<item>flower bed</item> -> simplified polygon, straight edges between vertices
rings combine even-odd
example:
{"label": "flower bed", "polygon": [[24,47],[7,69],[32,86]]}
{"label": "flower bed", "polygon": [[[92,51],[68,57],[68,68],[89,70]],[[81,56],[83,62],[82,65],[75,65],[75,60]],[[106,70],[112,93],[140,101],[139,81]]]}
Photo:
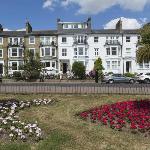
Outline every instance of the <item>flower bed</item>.
{"label": "flower bed", "polygon": [[126,130],[131,131],[134,133],[141,133],[145,136],[150,136],[150,101],[148,100],[143,100],[139,101],[129,101],[114,103],[116,104],[105,105],[88,110],[81,113],[78,115],[83,119],[88,120],[95,123],[106,125],[114,129],[121,130]]}
{"label": "flower bed", "polygon": [[20,121],[18,116],[15,114],[20,110],[21,110],[25,108],[28,108],[32,106],[46,105],[53,104],[51,103],[55,100],[49,99],[35,99],[31,101],[22,101],[12,100],[4,101],[0,101],[0,134],[4,136],[9,136],[11,140],[15,140],[20,139],[24,141],[29,140],[35,140],[37,141],[41,139],[42,137],[42,132],[40,127],[39,129],[37,122],[33,123],[33,124]]}

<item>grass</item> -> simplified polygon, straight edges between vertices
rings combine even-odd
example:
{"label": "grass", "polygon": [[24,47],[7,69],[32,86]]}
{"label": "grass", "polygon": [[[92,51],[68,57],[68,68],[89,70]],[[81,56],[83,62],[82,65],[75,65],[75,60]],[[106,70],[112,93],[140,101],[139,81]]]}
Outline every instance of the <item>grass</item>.
{"label": "grass", "polygon": [[21,100],[28,100],[36,98],[47,98],[54,97],[58,101],[52,106],[46,106],[34,107],[20,111],[18,115],[20,116],[21,120],[25,121],[30,122],[38,121],[39,125],[42,129],[44,133],[44,138],[38,143],[34,143],[30,141],[28,143],[14,142],[14,143],[5,139],[0,139],[0,150],[60,150],[150,150],[150,138],[145,138],[136,134],[132,134],[127,132],[122,132],[116,131],[108,127],[104,126],[98,126],[89,122],[84,121],[78,118],[75,114],[88,109],[92,107],[99,106],[105,104],[134,99],[143,99],[150,98],[149,96],[143,96],[121,95],[62,95],[41,95],[43,94],[37,95],[8,95],[0,94],[0,99],[8,99],[13,98]]}

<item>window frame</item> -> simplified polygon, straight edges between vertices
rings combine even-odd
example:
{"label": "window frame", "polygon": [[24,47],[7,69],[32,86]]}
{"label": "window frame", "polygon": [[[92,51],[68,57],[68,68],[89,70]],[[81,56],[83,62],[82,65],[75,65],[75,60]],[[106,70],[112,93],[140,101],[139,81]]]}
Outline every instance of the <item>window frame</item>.
{"label": "window frame", "polygon": [[[29,44],[36,44],[35,43],[35,36],[29,36]],[[31,42],[31,38],[34,38],[34,42],[33,43]]]}
{"label": "window frame", "polygon": [[99,41],[99,37],[98,36],[94,36],[94,43],[98,43]]}
{"label": "window frame", "polygon": [[62,56],[65,57],[67,56],[67,49],[66,48],[62,48]]}
{"label": "window frame", "polygon": [[3,37],[0,37],[1,40],[0,41],[1,41],[0,44],[1,45],[3,45]]}
{"label": "window frame", "polygon": [[131,36],[126,36],[126,41],[127,43],[131,42]]}
{"label": "window frame", "polygon": [[[67,37],[62,37],[62,42],[63,43],[67,43]],[[64,40],[65,38],[65,41],[63,41]]]}

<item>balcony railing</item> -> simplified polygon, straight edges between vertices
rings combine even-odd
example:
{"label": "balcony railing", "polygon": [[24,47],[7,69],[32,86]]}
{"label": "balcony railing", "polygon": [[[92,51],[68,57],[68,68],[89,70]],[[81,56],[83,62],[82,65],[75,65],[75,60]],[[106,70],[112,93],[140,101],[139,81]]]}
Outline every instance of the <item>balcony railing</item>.
{"label": "balcony railing", "polygon": [[117,40],[106,40],[105,46],[106,45],[121,45],[121,43]]}
{"label": "balcony railing", "polygon": [[77,59],[88,59],[90,57],[88,56],[84,56],[86,55],[82,56],[77,55],[72,58]]}
{"label": "balcony railing", "polygon": [[46,46],[56,46],[57,45],[55,41],[50,42],[52,41],[48,41],[46,42],[40,42],[40,45],[41,47]]}
{"label": "balcony railing", "polygon": [[16,41],[17,42],[9,42],[8,45],[10,47],[24,47],[24,42],[20,42]]}
{"label": "balcony railing", "polygon": [[88,44],[87,40],[76,40],[76,42],[75,40],[73,44],[76,45],[88,45]]}

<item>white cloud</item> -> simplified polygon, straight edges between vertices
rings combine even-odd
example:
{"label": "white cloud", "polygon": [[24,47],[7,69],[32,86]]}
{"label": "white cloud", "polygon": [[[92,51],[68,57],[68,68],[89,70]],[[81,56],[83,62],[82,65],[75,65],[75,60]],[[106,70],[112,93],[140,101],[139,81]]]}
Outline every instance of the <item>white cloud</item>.
{"label": "white cloud", "polygon": [[15,30],[17,31],[26,31],[26,29],[24,28],[20,29]]}
{"label": "white cloud", "polygon": [[4,28],[3,31],[13,31],[7,28]]}
{"label": "white cloud", "polygon": [[57,2],[57,0],[45,0],[45,2],[43,4],[43,8],[48,8],[53,9],[54,5],[55,7],[55,2]]}
{"label": "white cloud", "polygon": [[7,28],[4,28],[3,31],[26,31],[26,29],[24,28],[15,30],[11,30]]}
{"label": "white cloud", "polygon": [[121,8],[134,11],[142,11],[146,5],[150,4],[150,0],[118,0],[86,0],[45,0],[44,5],[43,3],[43,8],[54,8],[56,4],[59,5],[63,6],[68,7],[72,4],[78,5],[79,6],[79,10],[78,8],[77,13],[82,14],[98,14],[98,13],[106,10],[107,9],[112,7],[113,6],[119,5]]}
{"label": "white cloud", "polygon": [[104,26],[105,29],[115,29],[116,28],[116,24],[119,20],[120,19],[122,20],[123,29],[137,29],[141,28],[144,23],[146,23],[146,20],[148,19],[144,18],[142,19],[141,17],[139,20],[130,18],[126,18],[122,17],[120,18],[117,18],[110,21],[105,25]]}

